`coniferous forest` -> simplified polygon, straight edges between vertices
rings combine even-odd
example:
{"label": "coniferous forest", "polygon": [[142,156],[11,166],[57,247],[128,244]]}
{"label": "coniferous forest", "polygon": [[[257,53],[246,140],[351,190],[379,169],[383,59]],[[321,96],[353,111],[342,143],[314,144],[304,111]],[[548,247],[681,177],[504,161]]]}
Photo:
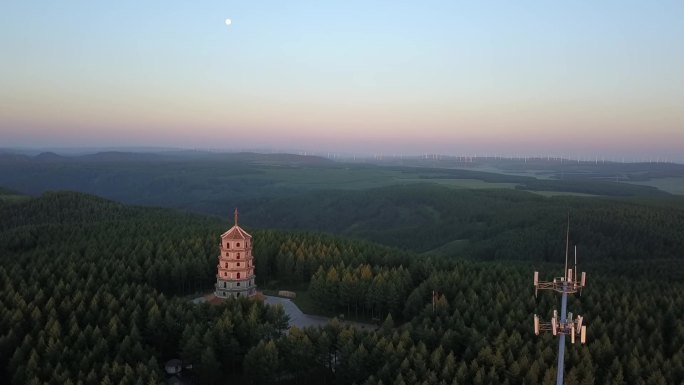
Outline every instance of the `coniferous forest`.
{"label": "coniferous forest", "polygon": [[72,1],[0,0],[0,385],[684,385],[684,1],[548,1],[531,4],[509,1]]}
{"label": "coniferous forest", "polygon": [[[533,294],[532,272],[539,269],[544,277],[557,275],[561,265],[545,258],[461,258],[420,254],[363,241],[319,233],[252,229],[258,285],[266,285],[272,281],[306,287],[319,310],[361,319],[379,319],[378,327],[354,328],[335,318],[322,328],[288,329],[283,309],[250,299],[229,300],[220,305],[192,304],[193,294],[212,291],[219,235],[229,224],[217,219],[165,209],[133,207],[78,193],[56,192],[34,198],[0,200],[0,378],[11,384],[156,384],[165,381],[164,362],[175,357],[193,365],[186,378],[197,384],[223,384],[241,380],[257,384],[555,384],[557,340],[550,335],[534,336],[531,316],[536,313],[547,319],[558,306],[558,297],[549,293]],[[588,328],[588,344],[568,345],[566,353],[566,384],[680,384],[684,379],[684,285],[681,274],[682,210],[609,203],[592,216],[577,221],[603,229],[601,243],[612,242],[608,256],[598,247],[592,250],[596,258],[580,265],[588,274],[588,285],[581,296],[570,297],[569,308],[585,317]],[[563,261],[563,217],[558,222],[558,239],[546,240],[550,252]],[[626,242],[640,229],[670,229],[645,242]],[[623,264],[610,263],[622,244],[632,256]],[[536,238],[511,236],[520,243],[511,250],[529,250]],[[624,226],[630,231],[616,231],[610,218],[637,218]],[[540,214],[531,212],[529,220]]]}

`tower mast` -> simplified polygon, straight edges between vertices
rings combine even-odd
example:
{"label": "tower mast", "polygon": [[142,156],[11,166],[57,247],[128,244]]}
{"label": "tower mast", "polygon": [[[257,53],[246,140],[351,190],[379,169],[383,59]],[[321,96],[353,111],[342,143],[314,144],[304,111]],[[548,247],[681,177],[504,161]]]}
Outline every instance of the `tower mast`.
{"label": "tower mast", "polygon": [[582,271],[580,283],[576,279],[576,245],[575,250],[574,280],[573,277],[573,269],[568,269],[569,239],[569,215],[566,236],[566,250],[564,276],[555,278],[550,282],[538,280],[539,273],[535,271],[534,275],[535,297],[537,294],[538,290],[552,290],[561,293],[561,312],[559,320],[555,309],[551,322],[541,322],[538,316],[534,314],[534,330],[536,335],[539,335],[540,331],[551,331],[554,336],[559,335],[559,341],[556,385],[563,385],[564,377],[564,368],[565,336],[569,335],[573,344],[577,335],[583,345],[586,341],[586,326],[582,325],[583,321],[583,317],[578,315],[576,319],[572,320],[571,314],[568,321],[567,304],[567,295],[580,291],[585,286],[586,278],[586,273]]}

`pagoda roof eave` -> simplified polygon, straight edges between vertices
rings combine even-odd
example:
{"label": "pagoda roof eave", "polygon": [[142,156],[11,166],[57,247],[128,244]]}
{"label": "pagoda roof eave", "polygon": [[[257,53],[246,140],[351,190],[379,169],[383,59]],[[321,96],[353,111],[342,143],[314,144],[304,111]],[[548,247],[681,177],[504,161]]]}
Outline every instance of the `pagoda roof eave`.
{"label": "pagoda roof eave", "polygon": [[221,235],[221,239],[227,239],[225,238],[234,239],[251,239],[252,237],[250,234],[245,231],[240,227],[236,225],[235,225]]}

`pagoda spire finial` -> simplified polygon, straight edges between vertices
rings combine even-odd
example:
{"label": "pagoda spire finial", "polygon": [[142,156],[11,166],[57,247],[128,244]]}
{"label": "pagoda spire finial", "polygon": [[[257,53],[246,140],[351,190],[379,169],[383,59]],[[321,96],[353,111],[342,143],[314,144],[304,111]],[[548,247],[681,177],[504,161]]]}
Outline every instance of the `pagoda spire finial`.
{"label": "pagoda spire finial", "polygon": [[234,213],[234,223],[236,227],[238,224],[238,210],[239,209],[235,208]]}

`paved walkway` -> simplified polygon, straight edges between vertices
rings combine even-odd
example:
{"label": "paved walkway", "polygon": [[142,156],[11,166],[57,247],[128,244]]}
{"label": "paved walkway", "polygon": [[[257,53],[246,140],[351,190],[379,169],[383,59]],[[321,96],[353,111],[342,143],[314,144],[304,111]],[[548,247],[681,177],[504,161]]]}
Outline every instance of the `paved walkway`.
{"label": "paved walkway", "polygon": [[[326,325],[330,318],[320,316],[308,315],[302,312],[291,299],[273,296],[265,296],[265,304],[274,305],[278,304],[282,305],[285,312],[290,318],[289,325],[301,328],[313,326],[322,326]],[[341,321],[343,324],[355,326],[358,329],[373,330],[377,327],[375,325],[357,322]]]}
{"label": "paved walkway", "polygon": [[265,303],[271,305],[275,305],[277,304],[282,305],[285,312],[290,318],[289,325],[301,328],[313,326],[323,326],[328,323],[329,318],[325,317],[308,315],[302,312],[291,299],[272,296],[265,296]]}
{"label": "paved walkway", "polygon": [[203,297],[198,297],[191,300],[192,303],[195,304],[201,304],[207,302],[207,300],[205,296],[201,296]]}
{"label": "paved walkway", "polygon": [[[274,296],[264,296],[264,303],[271,305],[279,305],[283,306],[284,312],[290,317],[289,326],[296,326],[299,328],[322,326],[326,325],[331,318],[321,316],[309,315],[303,313],[291,299]],[[374,330],[376,325],[358,322],[344,321],[341,320],[341,323],[354,326],[358,329],[369,330]],[[212,302],[215,298],[212,293],[207,295],[192,299],[191,302],[195,304],[199,304],[207,302]]]}

